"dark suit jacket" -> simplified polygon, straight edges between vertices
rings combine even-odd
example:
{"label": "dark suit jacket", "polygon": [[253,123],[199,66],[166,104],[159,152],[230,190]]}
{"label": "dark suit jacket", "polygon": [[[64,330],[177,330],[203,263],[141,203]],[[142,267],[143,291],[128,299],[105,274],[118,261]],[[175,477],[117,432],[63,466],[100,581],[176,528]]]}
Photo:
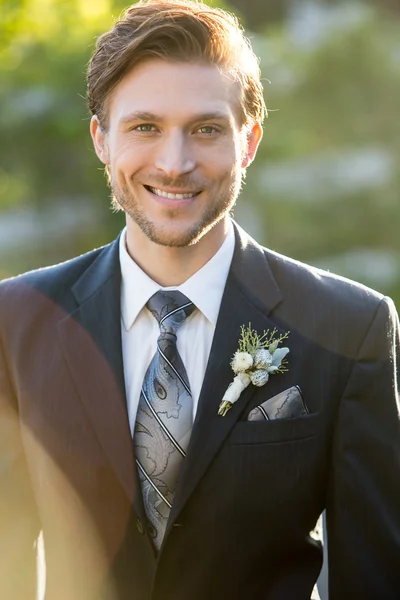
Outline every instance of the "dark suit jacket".
{"label": "dark suit jacket", "polygon": [[[43,530],[47,572],[46,599],[51,600],[308,600],[322,564],[321,546],[309,534],[322,510],[327,509],[330,600],[399,600],[400,594],[400,469],[398,385],[399,328],[393,302],[364,287],[304,265],[260,247],[236,226],[236,248],[223,299],[190,443],[161,551],[157,558],[148,537],[127,417],[120,335],[120,272],[117,242],[65,263],[0,283],[0,598],[6,600],[34,600],[35,538]],[[288,373],[272,376],[264,387],[249,386],[225,417],[217,416],[218,405],[233,376],[229,361],[237,348],[241,325],[250,323],[257,330],[289,331]],[[299,385],[311,414],[297,418],[247,423],[248,411],[292,385]]]}

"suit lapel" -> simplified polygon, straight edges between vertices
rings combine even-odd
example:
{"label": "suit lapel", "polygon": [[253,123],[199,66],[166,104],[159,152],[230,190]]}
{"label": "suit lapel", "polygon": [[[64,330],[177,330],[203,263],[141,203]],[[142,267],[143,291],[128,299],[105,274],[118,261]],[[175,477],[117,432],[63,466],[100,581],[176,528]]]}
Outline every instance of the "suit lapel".
{"label": "suit lapel", "polygon": [[144,514],[141,494],[136,493],[140,488],[134,463],[134,455],[126,404],[126,398],[123,369],[120,320],[120,283],[119,244],[118,240],[102,251],[97,258],[72,288],[73,293],[78,304],[78,309],[59,323],[58,330],[67,363],[90,421],[107,456],[130,500],[134,502],[136,510],[140,515]]}
{"label": "suit lapel", "polygon": [[281,294],[262,249],[235,224],[236,245],[231,267],[222,300],[217,324],[190,442],[171,512],[167,533],[231,430],[244,411],[254,392],[254,386],[249,386],[242,394],[239,400],[224,417],[218,416],[218,407],[227,387],[232,380],[234,375],[230,366],[231,359],[238,346],[241,326],[249,324],[258,331],[276,328],[281,331],[278,324],[274,323],[268,315],[281,300]]}

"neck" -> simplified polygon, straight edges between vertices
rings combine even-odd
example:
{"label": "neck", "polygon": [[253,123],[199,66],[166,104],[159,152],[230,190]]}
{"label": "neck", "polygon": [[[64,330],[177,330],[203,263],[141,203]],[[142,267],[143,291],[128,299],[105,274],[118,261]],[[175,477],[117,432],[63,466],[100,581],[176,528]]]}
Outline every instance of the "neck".
{"label": "neck", "polygon": [[148,239],[135,222],[127,216],[127,232],[126,241],[128,253],[140,268],[152,279],[162,287],[179,286],[205,265],[216,253],[222,245],[228,232],[229,223],[228,216],[223,219],[209,231],[195,244],[183,247],[170,247],[157,244]]}

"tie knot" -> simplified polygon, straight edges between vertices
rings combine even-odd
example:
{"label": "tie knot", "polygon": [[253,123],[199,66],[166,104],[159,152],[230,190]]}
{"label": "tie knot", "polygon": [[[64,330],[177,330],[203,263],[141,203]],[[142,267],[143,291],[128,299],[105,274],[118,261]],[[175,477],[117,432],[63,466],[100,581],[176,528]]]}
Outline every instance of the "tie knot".
{"label": "tie knot", "polygon": [[171,332],[175,334],[182,323],[195,309],[195,305],[183,294],[177,290],[169,291],[164,291],[160,290],[153,295],[149,300],[146,305],[158,322],[161,331]]}

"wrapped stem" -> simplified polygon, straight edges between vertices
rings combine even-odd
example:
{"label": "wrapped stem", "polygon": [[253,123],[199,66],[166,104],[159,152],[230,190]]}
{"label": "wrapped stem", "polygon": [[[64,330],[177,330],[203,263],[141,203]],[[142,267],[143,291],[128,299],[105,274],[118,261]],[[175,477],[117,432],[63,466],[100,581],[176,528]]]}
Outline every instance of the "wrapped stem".
{"label": "wrapped stem", "polygon": [[240,372],[234,379],[231,383],[227,389],[221,402],[219,407],[218,414],[222,416],[225,416],[232,406],[238,399],[245,388],[250,384],[251,380],[250,376],[244,372]]}

